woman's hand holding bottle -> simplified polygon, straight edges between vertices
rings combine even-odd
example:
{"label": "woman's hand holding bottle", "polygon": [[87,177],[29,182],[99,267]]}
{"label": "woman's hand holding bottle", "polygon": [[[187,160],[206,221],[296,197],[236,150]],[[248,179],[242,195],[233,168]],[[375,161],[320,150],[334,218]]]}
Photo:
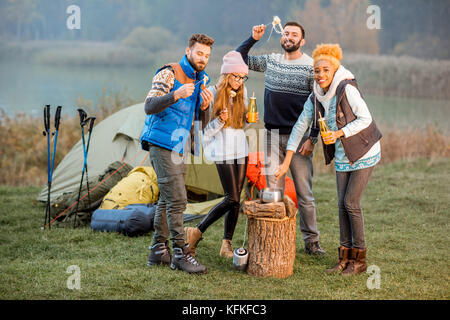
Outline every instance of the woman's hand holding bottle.
{"label": "woman's hand holding bottle", "polygon": [[334,144],[336,141],[338,139],[343,136],[344,136],[344,132],[341,130],[337,130],[339,131],[327,131],[326,134],[322,134],[322,138],[325,144]]}
{"label": "woman's hand holding bottle", "polygon": [[[258,122],[259,120],[259,114],[257,111],[255,114],[255,122]],[[246,121],[250,123],[248,119],[249,119],[249,115],[248,111],[245,115],[246,119]]]}

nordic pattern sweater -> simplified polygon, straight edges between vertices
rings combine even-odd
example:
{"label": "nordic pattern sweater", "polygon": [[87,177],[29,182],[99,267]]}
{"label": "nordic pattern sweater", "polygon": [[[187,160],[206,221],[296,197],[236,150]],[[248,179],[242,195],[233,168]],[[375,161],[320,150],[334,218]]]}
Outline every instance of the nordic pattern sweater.
{"label": "nordic pattern sweater", "polygon": [[265,76],[264,107],[264,121],[266,129],[270,130],[275,129],[279,129],[279,134],[290,134],[292,129],[303,109],[304,104],[308,98],[313,89],[314,76],[313,73],[313,59],[304,52],[300,58],[293,60],[286,60],[283,54],[277,54],[275,53],[257,56],[248,55],[249,50],[257,41],[250,37],[241,44],[236,50],[241,53],[244,60],[248,65],[249,69],[258,72],[264,72]]}

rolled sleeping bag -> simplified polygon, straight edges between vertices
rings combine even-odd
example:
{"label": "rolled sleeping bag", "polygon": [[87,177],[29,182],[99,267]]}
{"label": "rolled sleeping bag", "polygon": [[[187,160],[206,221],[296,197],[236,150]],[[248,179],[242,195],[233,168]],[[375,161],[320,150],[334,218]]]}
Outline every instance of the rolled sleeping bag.
{"label": "rolled sleeping bag", "polygon": [[157,207],[151,204],[133,204],[121,209],[98,209],[94,211],[91,220],[91,228],[95,231],[117,232],[131,237],[143,235],[153,230],[154,230],[154,214]]}
{"label": "rolled sleeping bag", "polygon": [[126,209],[132,211],[129,216],[127,220],[123,221],[120,225],[120,232],[125,235],[132,237],[146,234],[154,230],[154,216],[156,209],[156,205],[137,204],[127,205]]}

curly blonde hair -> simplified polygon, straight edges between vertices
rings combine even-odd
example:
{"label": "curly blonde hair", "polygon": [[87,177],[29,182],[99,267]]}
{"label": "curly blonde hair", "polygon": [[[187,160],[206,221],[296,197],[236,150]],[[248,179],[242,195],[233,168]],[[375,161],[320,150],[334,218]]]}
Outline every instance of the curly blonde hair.
{"label": "curly blonde hair", "polygon": [[326,60],[330,61],[333,66],[337,69],[339,68],[341,59],[342,60],[343,55],[341,47],[337,44],[319,44],[321,45],[317,45],[313,52],[312,57],[314,61],[314,67],[318,61],[322,60]]}

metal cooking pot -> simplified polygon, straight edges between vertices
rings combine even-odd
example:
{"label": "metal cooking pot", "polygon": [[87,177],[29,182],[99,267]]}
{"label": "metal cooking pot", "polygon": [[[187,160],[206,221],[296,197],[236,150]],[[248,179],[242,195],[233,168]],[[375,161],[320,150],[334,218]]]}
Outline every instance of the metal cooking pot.
{"label": "metal cooking pot", "polygon": [[282,201],[282,189],[278,188],[265,188],[260,191],[260,196],[261,202],[265,203],[278,202]]}

